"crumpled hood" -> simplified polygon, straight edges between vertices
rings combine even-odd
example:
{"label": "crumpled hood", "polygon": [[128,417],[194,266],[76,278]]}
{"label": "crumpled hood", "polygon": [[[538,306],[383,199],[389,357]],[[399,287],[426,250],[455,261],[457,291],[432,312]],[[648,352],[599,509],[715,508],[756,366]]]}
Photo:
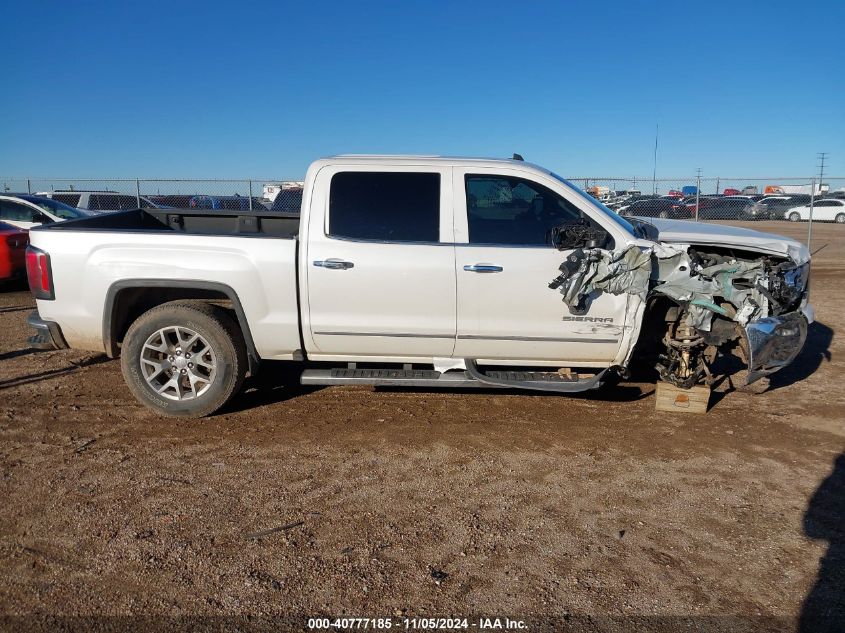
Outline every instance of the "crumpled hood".
{"label": "crumpled hood", "polygon": [[659,242],[716,245],[728,245],[753,251],[759,251],[788,257],[800,265],[810,260],[810,254],[805,245],[793,239],[774,234],[727,225],[669,219],[647,218],[636,218],[652,225],[659,231]]}

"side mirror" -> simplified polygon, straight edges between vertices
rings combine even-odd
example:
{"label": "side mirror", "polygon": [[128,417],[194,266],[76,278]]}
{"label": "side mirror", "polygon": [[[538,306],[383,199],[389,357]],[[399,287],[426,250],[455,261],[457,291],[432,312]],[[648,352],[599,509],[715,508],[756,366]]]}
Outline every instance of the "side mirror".
{"label": "side mirror", "polygon": [[585,219],[565,224],[553,228],[551,238],[552,245],[559,250],[571,250],[580,248],[591,249],[604,247],[608,239],[608,233],[602,229],[593,225]]}

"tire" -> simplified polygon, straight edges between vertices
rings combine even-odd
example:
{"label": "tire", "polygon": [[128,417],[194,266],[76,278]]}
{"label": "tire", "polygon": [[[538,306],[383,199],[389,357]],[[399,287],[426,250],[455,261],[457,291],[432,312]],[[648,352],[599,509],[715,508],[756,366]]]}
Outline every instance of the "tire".
{"label": "tire", "polygon": [[669,217],[669,213],[666,211],[661,211],[658,216],[659,218],[664,219],[668,219]]}
{"label": "tire", "polygon": [[840,224],[845,223],[845,213],[840,213],[835,216],[835,222]]}
{"label": "tire", "polygon": [[247,357],[242,333],[228,312],[222,308],[201,302],[175,301],[153,308],[142,315],[131,325],[124,339],[121,352],[121,366],[125,381],[133,394],[142,404],[165,416],[192,418],[208,416],[224,406],[241,387],[247,370]]}
{"label": "tire", "polygon": [[789,214],[788,219],[792,222],[797,222],[801,220],[801,217],[799,213],[795,212]]}

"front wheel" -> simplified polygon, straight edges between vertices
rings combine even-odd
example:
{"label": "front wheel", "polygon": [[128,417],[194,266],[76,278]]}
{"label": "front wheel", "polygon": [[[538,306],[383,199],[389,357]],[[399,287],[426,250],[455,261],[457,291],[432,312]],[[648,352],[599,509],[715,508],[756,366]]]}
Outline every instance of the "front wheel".
{"label": "front wheel", "polygon": [[152,309],[140,316],[130,327],[124,339],[121,354],[121,365],[125,380],[133,394],[144,405],[163,415],[181,417],[202,417],[212,414],[225,404],[239,389],[246,373],[247,363],[243,338],[235,322],[223,308],[199,302],[183,302],[167,303]]}
{"label": "front wheel", "polygon": [[838,223],[845,223],[845,213],[840,213],[835,216],[835,222]]}
{"label": "front wheel", "polygon": [[788,219],[792,222],[797,222],[801,220],[801,217],[799,213],[795,212],[789,214]]}
{"label": "front wheel", "polygon": [[658,216],[659,218],[664,219],[668,219],[669,217],[669,213],[666,211],[661,211]]}

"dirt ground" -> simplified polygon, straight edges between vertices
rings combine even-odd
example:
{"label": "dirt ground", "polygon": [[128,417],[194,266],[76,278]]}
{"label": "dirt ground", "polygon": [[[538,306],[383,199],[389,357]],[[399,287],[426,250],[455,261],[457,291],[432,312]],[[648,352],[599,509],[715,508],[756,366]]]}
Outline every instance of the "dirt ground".
{"label": "dirt ground", "polygon": [[[0,611],[2,628],[83,628],[107,621],[116,627],[139,627],[138,614],[169,617],[145,621],[151,625],[272,623],[273,630],[308,627],[305,617],[335,615],[399,618],[455,615],[527,618],[528,627],[571,630],[796,630],[801,615],[845,608],[845,349],[840,322],[845,314],[845,225],[815,225],[812,299],[818,316],[797,363],[775,376],[766,394],[721,393],[707,415],[656,413],[652,384],[626,383],[614,390],[577,397],[493,392],[443,392],[342,387],[304,389],[284,366],[273,365],[221,414],[202,421],[163,419],[137,403],[124,385],[118,361],[78,351],[35,352],[27,348],[25,319],[33,303],[25,290],[0,292]],[[755,228],[806,238],[806,225],[758,222]],[[845,630],[820,628],[805,620],[803,630]]]}

